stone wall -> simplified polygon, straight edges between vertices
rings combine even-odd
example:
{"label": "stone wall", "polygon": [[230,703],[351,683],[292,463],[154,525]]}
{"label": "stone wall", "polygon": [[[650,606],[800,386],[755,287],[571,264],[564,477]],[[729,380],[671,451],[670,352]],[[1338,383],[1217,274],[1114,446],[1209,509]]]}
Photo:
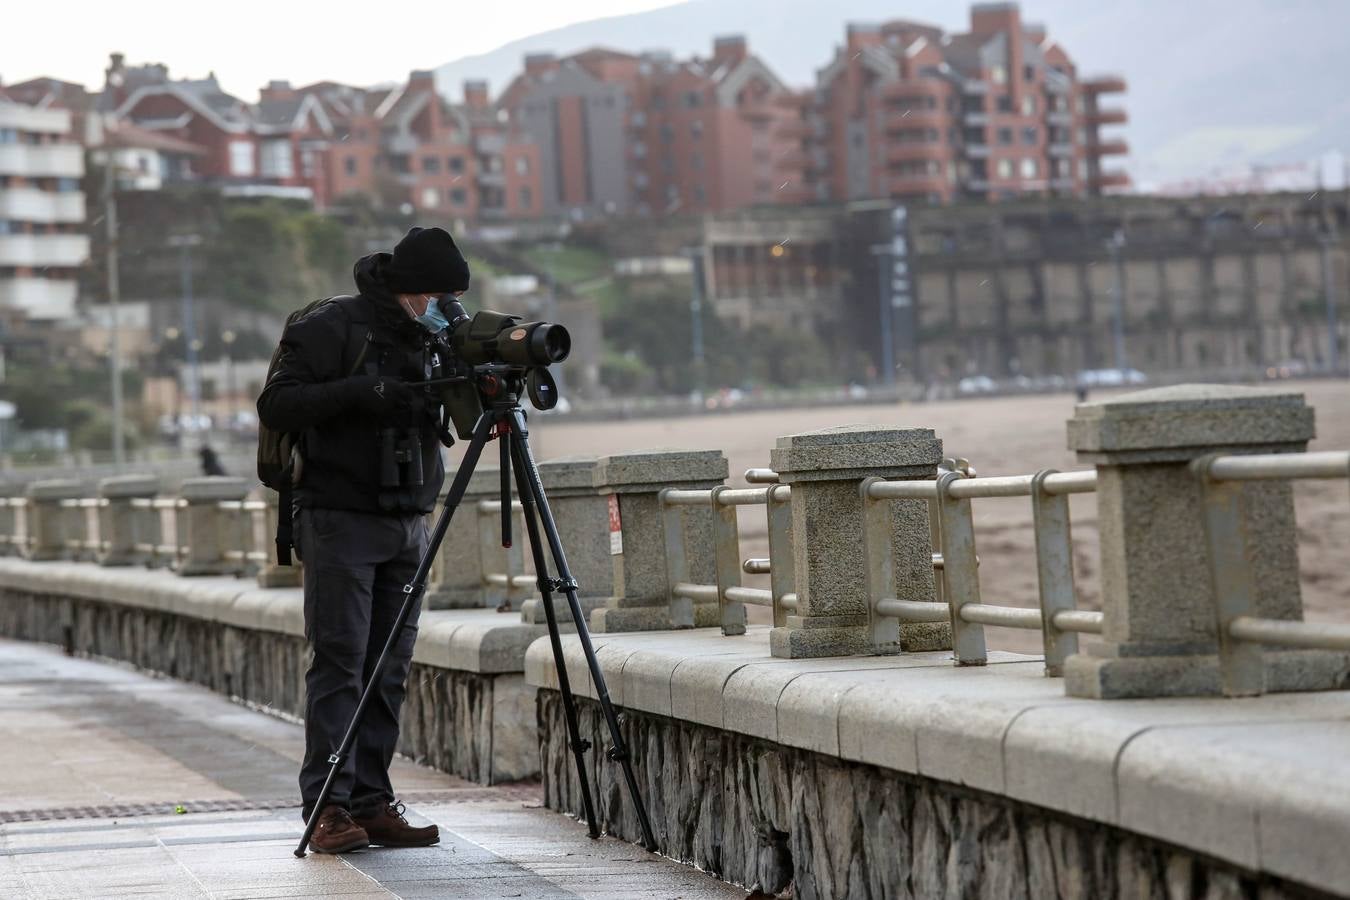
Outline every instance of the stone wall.
{"label": "stone wall", "polygon": [[[304,679],[311,652],[302,636],[246,628],[144,608],[2,588],[0,592],[0,636],[57,644],[78,655],[118,660],[294,716],[303,715]],[[516,779],[534,772],[537,762],[533,740],[504,752],[500,730],[525,717],[516,710],[531,703],[519,673],[486,674],[414,663],[409,679],[399,750],[416,761],[482,783]]]}
{"label": "stone wall", "polygon": [[[1255,873],[1130,832],[948,783],[843,760],[672,718],[625,710],[621,720],[661,852],[730,881],[803,900],[830,898],[987,898],[997,900],[1167,898],[1171,900],[1287,900],[1333,896],[1309,888]],[[538,708],[546,805],[579,816],[581,807],[573,758],[567,746],[561,698],[555,690],[539,690]],[[609,832],[636,842],[641,835],[623,787],[621,769],[601,752],[588,754],[601,824]],[[596,701],[578,697],[582,734],[600,751],[611,743]]]}

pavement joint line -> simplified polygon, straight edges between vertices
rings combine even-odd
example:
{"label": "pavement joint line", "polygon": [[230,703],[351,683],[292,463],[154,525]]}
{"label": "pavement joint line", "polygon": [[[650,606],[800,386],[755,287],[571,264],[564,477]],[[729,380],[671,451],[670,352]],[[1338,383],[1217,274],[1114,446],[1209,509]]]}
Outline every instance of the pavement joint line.
{"label": "pavement joint line", "polygon": [[[0,825],[29,822],[85,819],[126,818],[176,814],[180,806],[184,814],[242,811],[267,811],[301,807],[298,797],[282,798],[247,798],[214,800],[149,802],[0,811]],[[407,804],[475,803],[517,800],[523,802],[538,801],[542,796],[542,788],[534,782],[517,782],[500,785],[416,791],[401,795],[399,799]]]}

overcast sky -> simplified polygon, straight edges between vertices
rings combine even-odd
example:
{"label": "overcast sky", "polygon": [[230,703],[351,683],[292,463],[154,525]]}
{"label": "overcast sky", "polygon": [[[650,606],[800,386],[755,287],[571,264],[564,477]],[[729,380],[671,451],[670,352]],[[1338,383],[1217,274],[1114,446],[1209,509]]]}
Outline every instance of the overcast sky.
{"label": "overcast sky", "polygon": [[23,26],[0,33],[0,79],[9,84],[44,75],[100,89],[110,52],[124,52],[129,65],[153,62],[166,63],[173,78],[202,77],[213,69],[224,89],[251,102],[270,79],[284,79],[299,84],[328,79],[359,85],[402,80],[412,69],[429,69],[466,55],[486,52],[512,40],[575,22],[672,5],[672,0],[420,0],[414,2],[330,0],[231,0],[224,4],[197,4],[174,0],[77,0],[73,3],[51,0],[23,6]]}

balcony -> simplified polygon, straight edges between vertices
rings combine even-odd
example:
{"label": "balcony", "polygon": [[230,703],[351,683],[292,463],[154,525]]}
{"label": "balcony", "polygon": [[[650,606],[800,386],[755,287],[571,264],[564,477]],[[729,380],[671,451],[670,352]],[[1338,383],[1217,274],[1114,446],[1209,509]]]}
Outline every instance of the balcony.
{"label": "balcony", "polygon": [[1085,92],[1094,94],[1115,93],[1121,93],[1127,90],[1126,80],[1122,76],[1114,75],[1106,75],[1083,80],[1080,84]]}
{"label": "balcony", "polygon": [[504,152],[506,144],[505,138],[499,134],[481,134],[476,137],[474,141],[475,150],[478,154],[487,156],[500,155]]}
{"label": "balcony", "polygon": [[1051,179],[1050,184],[1051,189],[1059,191],[1073,191],[1075,188],[1075,183],[1073,177],[1059,177]]}
{"label": "balcony", "polygon": [[85,221],[85,199],[83,193],[77,191],[65,192],[53,192],[30,188],[0,189],[0,219],[14,221],[38,223],[79,223]]}
{"label": "balcony", "polygon": [[987,159],[990,155],[991,149],[989,144],[966,144],[963,149],[964,154],[967,158],[976,159]]}
{"label": "balcony", "polygon": [[1068,126],[1073,125],[1074,115],[1071,111],[1065,110],[1051,110],[1045,114],[1045,120],[1048,124],[1058,126]]}
{"label": "balcony", "polygon": [[987,126],[990,120],[989,113],[982,111],[966,111],[961,113],[961,120],[964,125],[981,127]]}
{"label": "balcony", "polygon": [[492,171],[480,170],[475,175],[476,181],[481,185],[504,187],[506,182],[506,177],[504,171]]}
{"label": "balcony", "polygon": [[1129,153],[1128,143],[1122,139],[1114,139],[1087,144],[1087,151],[1089,155],[1101,156],[1114,155],[1125,155]]}
{"label": "balcony", "polygon": [[1131,186],[1131,180],[1128,174],[1122,171],[1110,171],[1106,172],[1100,172],[1092,176],[1090,180],[1091,185],[1094,189],[1117,188],[1125,188]]}
{"label": "balcony", "polygon": [[1088,125],[1124,124],[1129,120],[1126,111],[1122,109],[1108,109],[1096,109],[1086,114],[1085,120]]}
{"label": "balcony", "polygon": [[0,146],[0,174],[28,177],[65,177],[78,178],[84,174],[84,161],[83,148],[76,144],[57,144],[39,145],[7,144]]}
{"label": "balcony", "polygon": [[79,283],[74,279],[53,279],[37,277],[0,279],[0,308],[22,311],[30,319],[66,319],[74,315]]}
{"label": "balcony", "polygon": [[951,123],[951,118],[948,113],[940,109],[908,110],[886,110],[884,117],[885,127],[890,130],[911,127],[915,128],[922,127],[945,128]]}
{"label": "balcony", "polygon": [[1066,142],[1058,142],[1047,145],[1047,151],[1049,156],[1054,157],[1072,157],[1074,150],[1073,144]]}
{"label": "balcony", "polygon": [[53,235],[8,234],[0,236],[0,266],[30,267],[54,266],[59,267],[78,267],[88,262],[90,249],[89,238],[85,235],[59,234]]}
{"label": "balcony", "polygon": [[893,163],[924,160],[945,160],[951,156],[951,150],[941,143],[891,143],[887,145],[885,153],[887,161]]}
{"label": "balcony", "polygon": [[952,185],[946,178],[939,174],[906,175],[888,174],[886,180],[889,194],[896,194],[922,192],[940,193],[949,190]]}

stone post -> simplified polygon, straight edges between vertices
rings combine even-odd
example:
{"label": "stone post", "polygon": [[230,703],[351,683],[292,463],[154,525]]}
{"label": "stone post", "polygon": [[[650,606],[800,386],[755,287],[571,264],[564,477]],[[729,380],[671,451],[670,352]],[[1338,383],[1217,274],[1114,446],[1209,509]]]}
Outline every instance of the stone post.
{"label": "stone post", "polygon": [[[579,586],[579,598],[586,617],[615,594],[614,569],[610,553],[608,497],[600,494],[597,484],[601,469],[597,457],[573,456],[538,463],[538,469],[571,571]],[[522,621],[528,624],[547,624],[541,599],[537,595],[526,601],[522,610]],[[565,596],[557,595],[553,604],[560,623],[571,623],[572,617]],[[544,553],[552,572],[553,563],[550,551],[545,544]]]}
{"label": "stone post", "polygon": [[[628,452],[601,458],[596,476],[598,491],[605,499],[610,526],[618,525],[618,531],[607,530],[614,594],[591,614],[591,629],[597,632],[660,630],[675,627],[670,617],[663,515],[658,493],[665,488],[710,489],[723,483],[728,473],[727,461],[721,451],[660,450]],[[684,509],[684,546],[690,577],[697,583],[712,584],[716,582],[712,539],[713,511],[710,507]],[[700,627],[720,624],[717,604],[695,605],[695,625]]]}
{"label": "stone post", "polygon": [[180,496],[187,506],[176,511],[183,518],[177,530],[186,546],[179,545],[178,574],[186,576],[236,574],[245,567],[246,563],[227,560],[225,550],[242,550],[247,548],[235,545],[241,530],[235,526],[238,514],[227,513],[219,508],[221,501],[241,501],[246,498],[249,486],[243,478],[217,476],[186,479],[182,482]]}
{"label": "stone post", "polygon": [[[1097,466],[1104,641],[1065,661],[1066,692],[1072,696],[1104,698],[1221,694],[1217,657],[1217,624],[1206,550],[1201,483],[1188,464],[1205,455],[1298,452],[1314,435],[1313,411],[1299,394],[1239,386],[1183,385],[1131,393],[1100,402],[1079,404],[1068,426],[1068,443],[1080,461]],[[1241,487],[1248,533],[1255,536],[1252,562],[1258,617],[1302,619],[1292,486],[1288,481],[1251,482]],[[1267,653],[1268,690],[1333,687],[1331,674],[1307,651]]]}
{"label": "stone post", "polygon": [[26,514],[26,544],[23,555],[30,560],[52,560],[68,558],[65,542],[67,535],[66,523],[73,519],[61,505],[61,501],[81,498],[84,489],[82,483],[76,480],[59,479],[33,482],[28,486]]}
{"label": "stone post", "polygon": [[151,475],[125,475],[101,479],[98,486],[99,497],[106,502],[98,511],[99,539],[96,560],[100,566],[123,566],[145,563],[144,556],[136,551],[136,545],[140,539],[137,526],[141,517],[132,505],[132,499],[147,499],[155,497],[160,487],[159,477]]}
{"label": "stone post", "polygon": [[[268,560],[258,573],[257,578],[258,585],[265,588],[284,587],[300,587],[303,582],[303,574],[302,563],[292,548],[291,559],[293,563],[289,566],[279,565],[275,540],[280,516],[284,513],[279,507],[280,496],[278,492],[270,489],[264,489],[262,493],[266,505],[264,542]],[[284,515],[292,516],[292,510],[285,510]]]}
{"label": "stone post", "polygon": [[[488,592],[484,583],[484,559],[497,571],[506,571],[506,556],[498,539],[486,548],[482,548],[477,505],[479,501],[498,498],[500,494],[500,471],[498,467],[485,465],[480,461],[469,481],[465,494],[451,521],[444,540],[434,562],[423,603],[428,609],[478,608],[499,602],[504,589],[496,588]],[[439,516],[454,476],[454,471],[448,471],[434,516]],[[524,539],[520,530],[517,542]],[[495,445],[490,445],[488,450],[495,450]]]}
{"label": "stone post", "polygon": [[[772,467],[779,473],[780,482],[791,485],[794,572],[798,603],[797,612],[770,633],[771,652],[775,657],[798,658],[874,653],[869,624],[862,481],[870,477],[910,480],[934,479],[942,456],[942,444],[931,429],[860,426],[837,427],[779,438],[771,454]],[[913,553],[928,554],[927,566],[931,573],[931,536],[927,512],[913,504],[896,504],[893,513],[894,546],[900,550],[896,572],[912,572],[908,560]],[[908,626],[901,633],[900,645],[875,648],[878,653],[950,645],[950,633],[941,625],[924,630]]]}

